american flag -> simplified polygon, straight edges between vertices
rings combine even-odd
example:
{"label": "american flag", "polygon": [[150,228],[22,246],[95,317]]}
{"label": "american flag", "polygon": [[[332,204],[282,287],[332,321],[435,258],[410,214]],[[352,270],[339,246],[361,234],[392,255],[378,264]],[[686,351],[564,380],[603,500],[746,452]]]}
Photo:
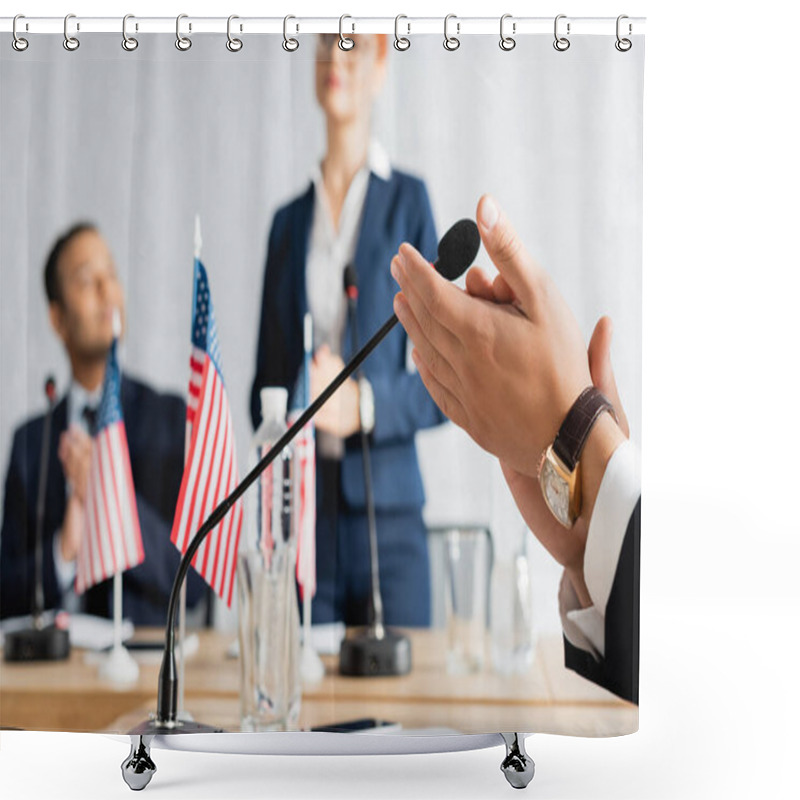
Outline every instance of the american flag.
{"label": "american flag", "polygon": [[[186,552],[194,535],[213,510],[239,483],[232,418],[221,370],[221,356],[214,313],[206,271],[199,259],[195,259],[192,322],[192,344],[187,403],[187,438],[189,443],[183,476],[170,539],[182,553]],[[232,602],[237,552],[242,522],[241,502],[237,502],[226,516],[201,544],[192,562],[196,570],[230,608]]]}
{"label": "american flag", "polygon": [[111,576],[136,566],[145,559],[130,463],[129,452],[120,399],[120,371],[116,355],[117,343],[114,339],[107,360],[101,398],[92,437],[92,445],[86,495],[86,527],[77,558],[75,590],[78,594]]}
{"label": "american flag", "polygon": [[[313,597],[316,591],[316,554],[315,550],[316,520],[316,490],[315,437],[313,419],[304,426],[295,441],[295,450],[297,461],[295,496],[297,500],[296,522],[297,526],[297,579],[302,599],[307,591]],[[294,410],[290,417],[290,422],[297,418],[310,404],[310,371],[312,340],[311,316],[307,314],[304,323],[304,360],[301,374],[295,394]]]}

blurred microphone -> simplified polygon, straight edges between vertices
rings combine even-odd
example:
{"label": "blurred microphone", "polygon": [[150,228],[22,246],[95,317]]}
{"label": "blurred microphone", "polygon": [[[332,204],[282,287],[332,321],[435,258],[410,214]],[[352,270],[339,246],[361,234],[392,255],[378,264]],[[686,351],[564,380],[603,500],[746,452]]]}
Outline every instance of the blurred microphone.
{"label": "blurred microphone", "polygon": [[[371,593],[367,628],[359,631],[342,642],[340,653],[340,673],[347,675],[396,675],[409,673],[411,666],[410,643],[406,637],[384,628],[382,600],[380,588],[378,546],[374,499],[372,486],[371,461],[368,436],[359,412],[359,423],[363,463],[371,571]],[[358,335],[356,314],[358,297],[357,273],[353,264],[348,264],[344,273],[344,286],[347,300],[352,349],[355,353],[358,349]],[[357,374],[361,381],[361,369]]]}
{"label": "blurred microphone", "polygon": [[6,661],[23,661],[60,660],[69,657],[70,643],[68,631],[57,627],[53,624],[45,626],[43,618],[44,607],[43,572],[43,532],[53,410],[55,406],[56,394],[55,378],[48,376],[45,382],[44,390],[48,403],[43,425],[36,507],[36,521],[34,547],[34,593],[32,599],[32,627],[6,634],[4,649],[4,657]]}

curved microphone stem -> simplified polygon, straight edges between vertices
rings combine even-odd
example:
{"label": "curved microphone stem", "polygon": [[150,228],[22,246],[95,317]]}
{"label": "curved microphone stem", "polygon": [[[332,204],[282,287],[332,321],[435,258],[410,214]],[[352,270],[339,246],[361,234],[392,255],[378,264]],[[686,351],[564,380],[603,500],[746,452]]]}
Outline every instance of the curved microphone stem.
{"label": "curved microphone stem", "polygon": [[204,539],[221,521],[236,502],[266,468],[296,436],[343,383],[363,362],[390,331],[398,321],[397,316],[393,314],[307,409],[248,474],[231,494],[221,502],[196,533],[182,559],[170,594],[165,635],[165,649],[159,679],[158,702],[156,724],[170,726],[175,725],[177,718],[177,671],[174,652],[175,642],[174,626],[179,594],[192,560]]}

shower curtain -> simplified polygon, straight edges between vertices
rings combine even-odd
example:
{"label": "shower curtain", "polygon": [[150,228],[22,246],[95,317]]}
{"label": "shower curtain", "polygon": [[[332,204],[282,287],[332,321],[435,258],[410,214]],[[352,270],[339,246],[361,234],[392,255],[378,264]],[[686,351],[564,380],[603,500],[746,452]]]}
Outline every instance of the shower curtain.
{"label": "shower curtain", "polygon": [[[339,465],[333,479],[317,461],[317,620],[317,644],[328,671],[321,685],[304,688],[298,728],[310,728],[363,718],[383,720],[409,732],[472,733],[513,730],[603,736],[634,732],[638,726],[638,641],[639,483],[636,450],[641,435],[641,308],[643,36],[630,49],[618,48],[612,25],[607,36],[571,35],[565,48],[546,35],[519,37],[513,49],[499,48],[497,36],[464,36],[456,50],[443,49],[441,36],[412,36],[409,49],[394,48],[394,37],[356,36],[353,50],[340,50],[338,34],[300,35],[293,51],[280,35],[241,36],[243,47],[227,49],[225,35],[196,35],[183,51],[172,34],[140,34],[136,50],[121,48],[119,34],[79,34],[80,48],[69,52],[61,35],[33,35],[25,52],[2,46],[0,145],[0,340],[0,450],[4,480],[0,564],[3,569],[2,627],[28,612],[34,579],[31,561],[46,376],[54,375],[57,391],[43,539],[47,608],[60,609],[70,586],[57,555],[67,502],[74,491],[58,448],[74,417],[75,375],[68,324],[52,308],[68,301],[45,293],[45,266],[57,240],[79,223],[88,223],[105,246],[126,311],[119,355],[123,374],[166,402],[180,404],[167,435],[177,437],[179,458],[167,464],[143,427],[129,433],[134,484],[145,486],[148,463],[158,462],[163,479],[138,498],[148,565],[148,540],[153,540],[150,572],[126,575],[130,594],[155,595],[162,609],[173,574],[156,574],[178,552],[169,541],[181,478],[193,303],[195,227],[199,218],[240,475],[245,475],[262,386],[283,385],[293,393],[302,348],[299,295],[315,317],[315,343],[338,365],[353,353],[342,287],[343,266],[355,260],[359,270],[362,345],[391,313],[397,286],[390,274],[391,257],[405,240],[434,261],[437,241],[457,219],[474,218],[480,196],[491,193],[566,302],[587,345],[601,316],[613,319],[612,367],[630,438],[602,497],[608,540],[590,529],[585,562],[590,598],[582,598],[514,502],[497,459],[441,413],[416,373],[409,341],[400,326],[364,366],[375,413],[370,439],[387,623],[411,630],[412,666],[408,677],[365,679],[354,687],[336,677],[336,622],[367,620],[369,565],[361,446],[351,430],[317,437],[317,456]],[[199,651],[187,659],[187,710],[231,730],[238,725],[239,670],[224,652],[235,636],[237,608],[192,576],[189,619],[201,626]],[[28,664],[5,665],[0,724],[66,730],[126,730],[147,712],[140,692],[155,691],[155,667],[140,655],[140,688],[104,715],[28,717],[22,695],[41,679]],[[488,542],[471,576],[479,599],[477,661],[453,668],[452,543],[458,531],[462,556],[470,530]],[[342,142],[331,131],[359,125],[349,184],[326,183]],[[205,683],[191,672],[191,658],[222,667],[218,684]],[[484,247],[475,261],[493,278],[497,271]],[[88,610],[77,596],[71,609],[109,615],[110,601]],[[107,697],[91,672],[85,696]],[[505,635],[518,636],[523,656],[516,659]],[[205,703],[203,695],[227,698],[225,708]],[[370,109],[346,106],[348,90]],[[86,664],[73,650],[70,669]],[[357,59],[374,59],[362,75]]]}

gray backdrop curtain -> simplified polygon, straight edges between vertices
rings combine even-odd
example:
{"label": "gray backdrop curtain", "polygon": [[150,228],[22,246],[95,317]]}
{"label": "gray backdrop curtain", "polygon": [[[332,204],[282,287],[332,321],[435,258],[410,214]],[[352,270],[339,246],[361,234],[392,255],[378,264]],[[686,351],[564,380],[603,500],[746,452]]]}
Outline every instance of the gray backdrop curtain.
{"label": "gray backdrop curtain", "polygon": [[[13,429],[29,415],[43,411],[42,384],[46,373],[54,372],[63,391],[70,373],[61,346],[49,327],[42,278],[43,261],[56,235],[76,220],[95,220],[109,241],[127,297],[128,329],[122,352],[122,367],[164,390],[184,393],[188,372],[194,216],[201,214],[204,260],[209,272],[242,471],[250,437],[248,398],[253,374],[267,232],[275,209],[306,186],[312,166],[323,152],[323,121],[313,94],[314,41],[303,36],[297,53],[284,53],[279,36],[247,36],[241,53],[228,53],[222,36],[197,36],[189,52],[177,52],[172,35],[142,35],[137,52],[123,52],[118,35],[86,35],[75,53],[64,52],[61,36],[36,36],[24,54],[0,47],[0,455],[4,477]],[[465,37],[458,52],[444,52],[440,37],[420,37],[405,54],[391,50],[388,79],[375,113],[374,132],[396,166],[425,178],[440,232],[458,217],[473,216],[479,195],[490,190],[505,207],[532,253],[549,269],[577,315],[587,340],[599,315],[608,313],[616,323],[612,357],[635,439],[641,432],[641,117],[643,42],[624,55],[614,50],[614,36],[573,36],[569,52],[555,52],[551,37],[524,37],[513,52],[501,52],[496,37]],[[428,501],[425,512],[428,523],[488,523],[501,546],[503,537],[516,537],[521,525],[495,465],[461,432],[450,425],[418,436]],[[558,630],[555,600],[559,570],[536,544],[531,547],[537,626]]]}

